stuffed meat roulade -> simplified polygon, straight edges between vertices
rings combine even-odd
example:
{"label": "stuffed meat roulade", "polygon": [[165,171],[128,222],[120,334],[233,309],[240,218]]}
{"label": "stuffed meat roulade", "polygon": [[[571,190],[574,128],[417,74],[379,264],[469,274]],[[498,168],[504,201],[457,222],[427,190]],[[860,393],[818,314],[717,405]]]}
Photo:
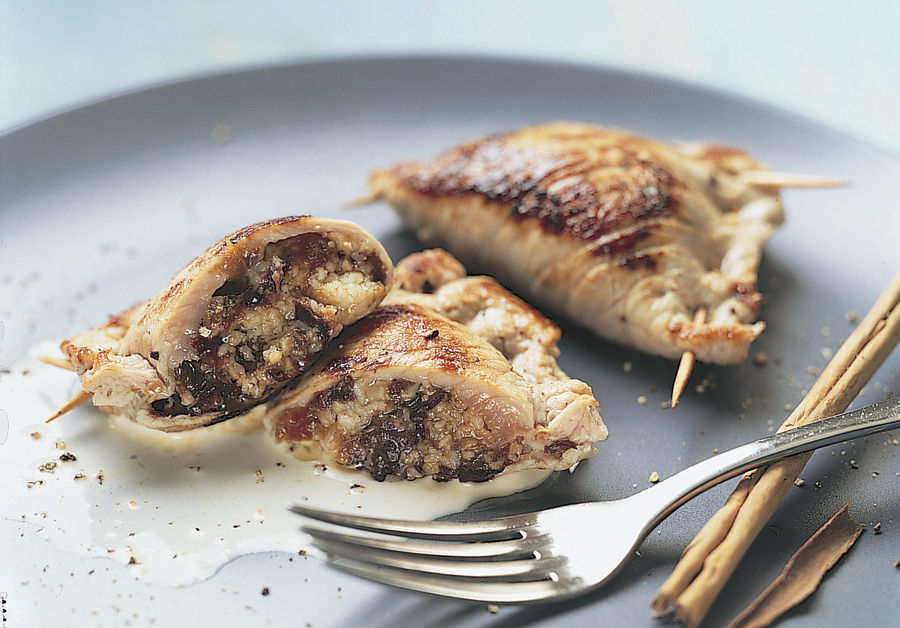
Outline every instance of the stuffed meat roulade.
{"label": "stuffed meat roulade", "polygon": [[445,247],[467,264],[489,272],[530,299],[564,313],[601,336],[655,354],[675,358],[692,351],[699,360],[724,364],[742,361],[765,324],[755,321],[760,300],[755,281],[763,244],[784,218],[777,185],[759,181],[764,169],[743,151],[709,144],[672,145],[589,124],[560,122],[482,138],[451,149],[431,161],[402,163],[372,175],[370,182],[374,196],[385,199],[426,243]]}
{"label": "stuffed meat roulade", "polygon": [[398,265],[395,288],[379,308],[344,333],[313,368],[268,411],[267,418],[278,440],[288,441],[296,451],[369,471],[378,481],[390,476],[408,480],[428,476],[438,480],[485,481],[502,472],[529,468],[564,469],[594,453],[593,443],[605,439],[607,434],[589,386],[566,376],[556,363],[559,328],[488,277],[466,277],[462,265],[444,251],[429,251],[409,256]]}
{"label": "stuffed meat roulade", "polygon": [[102,410],[127,416],[145,426],[166,431],[178,431],[207,425],[235,416],[264,401],[305,372],[337,334],[375,308],[392,286],[392,263],[380,243],[353,223],[309,217],[288,217],[259,223],[239,230],[216,243],[177,274],[160,294],[99,326],[62,343],[61,348],[81,378],[82,387]]}

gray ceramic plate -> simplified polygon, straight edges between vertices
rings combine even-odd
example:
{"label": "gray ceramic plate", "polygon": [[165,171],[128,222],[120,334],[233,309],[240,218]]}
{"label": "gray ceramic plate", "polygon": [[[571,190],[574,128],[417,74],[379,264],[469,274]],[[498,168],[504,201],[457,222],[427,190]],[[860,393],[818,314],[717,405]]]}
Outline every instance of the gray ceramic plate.
{"label": "gray ceramic plate", "polygon": [[[754,349],[769,354],[767,366],[697,367],[693,383],[709,380],[706,392],[689,391],[676,411],[661,409],[674,372],[673,362],[636,354],[596,340],[575,326],[564,324],[562,367],[592,385],[612,434],[594,459],[525,495],[476,507],[498,513],[576,500],[621,497],[645,486],[652,470],[664,477],[713,453],[769,433],[813,381],[808,367],[821,368],[852,327],[844,315],[852,309],[863,315],[900,264],[900,212],[896,203],[899,163],[842,135],[772,107],[668,80],[595,68],[522,61],[464,58],[404,58],[328,62],[260,69],[168,85],[83,107],[14,131],[1,138],[0,363],[9,367],[38,339],[68,335],[157,290],[189,258],[233,228],[269,217],[300,213],[350,217],[382,239],[395,259],[420,246],[384,206],[344,213],[342,203],[364,193],[367,172],[400,158],[425,157],[472,136],[555,119],[575,119],[619,126],[665,139],[707,139],[744,146],[775,169],[834,176],[853,182],[848,188],[785,193],[788,221],[767,246],[759,283],[767,298],[761,315],[770,325]],[[45,625],[218,625],[495,625],[616,623],[629,626],[653,625],[646,607],[689,540],[726,496],[730,483],[686,505],[649,538],[628,568],[603,591],[565,604],[503,609],[493,616],[484,607],[402,593],[342,575],[314,561],[292,561],[286,553],[240,557],[202,584],[176,589],[145,584],[128,576],[126,568],[101,558],[88,561],[60,553],[0,506],[3,543],[26,544],[28,558],[5,570],[6,614]],[[791,491],[712,610],[709,625],[722,625],[737,614],[777,575],[792,552],[850,498],[852,514],[862,523],[882,522],[882,535],[865,534],[812,598],[790,615],[783,625],[889,625],[900,610],[900,573],[893,567],[900,554],[900,449],[882,435],[818,452],[804,473],[806,486]],[[893,355],[857,401],[872,403],[899,386],[900,354]],[[210,137],[217,124],[232,128],[231,140],[221,145]]]}

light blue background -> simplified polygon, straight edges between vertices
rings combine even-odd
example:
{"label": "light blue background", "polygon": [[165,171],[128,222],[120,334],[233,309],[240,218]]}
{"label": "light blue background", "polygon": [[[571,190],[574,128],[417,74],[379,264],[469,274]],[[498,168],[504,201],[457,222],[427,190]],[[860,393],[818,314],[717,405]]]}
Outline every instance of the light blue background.
{"label": "light blue background", "polygon": [[471,53],[569,60],[676,77],[770,102],[825,123],[900,156],[900,71],[900,4],[894,0],[872,0],[864,2],[782,1],[731,2],[626,0],[609,2],[437,1],[394,0],[313,2],[273,0],[242,3],[189,0],[86,2],[3,0],[0,18],[0,129],[6,129],[91,100],[169,80],[272,63],[348,55],[431,53]]}

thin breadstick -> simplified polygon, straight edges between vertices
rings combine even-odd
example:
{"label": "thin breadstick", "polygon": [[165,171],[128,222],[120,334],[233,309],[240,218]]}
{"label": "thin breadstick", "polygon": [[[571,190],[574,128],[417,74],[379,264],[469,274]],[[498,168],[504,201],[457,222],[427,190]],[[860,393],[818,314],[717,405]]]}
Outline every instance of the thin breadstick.
{"label": "thin breadstick", "polygon": [[92,393],[82,390],[81,390],[63,404],[55,413],[45,420],[46,424],[71,411],[91,398]]}
{"label": "thin breadstick", "polygon": [[65,370],[74,371],[74,367],[68,359],[60,357],[46,356],[40,355],[42,356],[37,356],[39,360],[45,363]]}
{"label": "thin breadstick", "polygon": [[[676,406],[686,386],[691,374],[695,361],[695,354],[691,351],[685,351],[682,355],[673,385],[670,406],[672,409]],[[705,308],[699,308],[696,313],[693,323],[698,326],[704,322],[706,314]]]}
{"label": "thin breadstick", "polygon": [[805,188],[836,187],[848,185],[846,181],[821,176],[760,170],[747,170],[740,173],[740,179],[748,184],[760,187],[772,188],[795,187]]}

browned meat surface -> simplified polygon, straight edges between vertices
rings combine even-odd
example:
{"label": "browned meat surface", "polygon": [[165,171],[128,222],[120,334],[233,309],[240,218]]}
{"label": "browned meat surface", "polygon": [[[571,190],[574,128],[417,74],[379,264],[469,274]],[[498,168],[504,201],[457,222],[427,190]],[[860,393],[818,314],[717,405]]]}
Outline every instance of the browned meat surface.
{"label": "browned meat surface", "polygon": [[392,284],[392,263],[378,241],[351,223],[307,217],[289,217],[248,226],[216,243],[179,273],[159,295],[92,330],[64,342],[61,347],[79,373],[84,390],[92,393],[94,404],[111,413],[121,413],[146,426],[167,431],[178,431],[206,425],[234,416],[263,401],[301,375],[343,328],[367,314],[380,302]]}
{"label": "browned meat surface", "polygon": [[373,313],[346,331],[294,388],[282,395],[267,416],[277,439],[290,442],[297,454],[330,458],[343,465],[364,469],[380,480],[392,475],[406,480],[426,476],[439,480],[483,481],[505,471],[533,468],[564,469],[594,453],[593,444],[608,435],[588,385],[565,376],[556,363],[559,328],[488,277],[465,277],[465,269],[445,251],[428,251],[407,257],[396,267],[395,288]]}
{"label": "browned meat surface", "polygon": [[[675,358],[688,349],[703,361],[732,364],[746,358],[748,347],[765,326],[756,319],[760,298],[756,290],[756,274],[763,244],[784,217],[777,192],[742,179],[742,173],[763,168],[741,150],[711,145],[669,145],[618,131],[580,123],[560,122],[492,136],[458,146],[428,162],[399,164],[374,174],[370,181],[374,194],[388,201],[425,242],[446,248],[466,263],[488,271],[528,297],[562,312],[599,335],[648,352]],[[706,312],[706,322],[693,322],[700,308]]]}

